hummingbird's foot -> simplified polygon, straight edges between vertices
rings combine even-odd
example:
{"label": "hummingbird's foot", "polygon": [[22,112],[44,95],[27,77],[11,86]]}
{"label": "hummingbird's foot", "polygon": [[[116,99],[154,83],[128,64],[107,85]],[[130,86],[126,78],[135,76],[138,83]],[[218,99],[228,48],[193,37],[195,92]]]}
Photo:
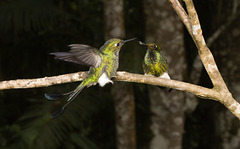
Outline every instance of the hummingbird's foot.
{"label": "hummingbird's foot", "polygon": [[118,76],[115,75],[110,78],[116,78]]}
{"label": "hummingbird's foot", "polygon": [[114,86],[114,83],[111,79],[110,84],[111,82]]}

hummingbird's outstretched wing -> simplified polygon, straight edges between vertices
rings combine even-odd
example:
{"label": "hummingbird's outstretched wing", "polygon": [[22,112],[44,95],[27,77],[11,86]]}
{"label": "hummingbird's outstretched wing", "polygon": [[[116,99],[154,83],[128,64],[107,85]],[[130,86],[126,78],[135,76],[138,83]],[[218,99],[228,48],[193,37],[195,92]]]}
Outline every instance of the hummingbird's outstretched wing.
{"label": "hummingbird's outstretched wing", "polygon": [[56,59],[65,60],[63,61],[71,62],[79,64],[84,65],[94,66],[95,68],[100,66],[100,65],[102,61],[100,56],[100,52],[97,49],[87,45],[79,44],[73,44],[69,45],[71,49],[69,52],[58,52],[50,53],[50,54],[55,56]]}

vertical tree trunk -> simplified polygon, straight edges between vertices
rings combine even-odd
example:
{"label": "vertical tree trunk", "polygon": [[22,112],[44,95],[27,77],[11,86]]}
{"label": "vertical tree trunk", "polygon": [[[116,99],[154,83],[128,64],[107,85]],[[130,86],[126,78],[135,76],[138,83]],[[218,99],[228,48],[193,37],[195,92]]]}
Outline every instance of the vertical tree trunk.
{"label": "vertical tree trunk", "polygon": [[115,113],[117,133],[117,148],[120,149],[134,149],[136,148],[135,119],[135,113],[134,106],[135,108],[134,97],[133,89],[132,85],[123,83],[117,82],[114,86],[112,90],[115,102]]}
{"label": "vertical tree trunk", "polygon": [[[113,97],[115,101],[115,111],[116,131],[117,149],[135,149],[136,147],[135,116],[134,95],[132,85],[130,84],[125,83],[121,82],[114,82],[114,86],[112,87],[112,91]],[[111,38],[122,38],[122,40],[125,36],[124,21],[124,15],[123,0],[104,0],[104,16],[105,26],[105,39],[107,40]],[[125,59],[120,59],[123,60]]]}
{"label": "vertical tree trunk", "polygon": [[[183,27],[181,22],[176,14],[167,0],[144,0],[144,10],[146,18],[146,42],[149,43],[149,42],[158,43],[167,58],[169,65],[169,75],[174,79],[179,80],[183,80],[183,74],[185,66],[184,53],[184,45]],[[174,89],[170,94],[166,90],[160,89],[154,86],[149,86],[150,109],[152,113],[151,118],[152,123],[151,126],[151,130],[153,134],[153,137],[150,143],[150,149],[182,149],[182,139],[184,123],[184,96],[183,92],[179,92]]]}
{"label": "vertical tree trunk", "polygon": [[104,21],[105,39],[107,40],[111,38],[124,38],[125,36],[124,19],[124,15],[123,0],[112,0],[110,1],[104,0]]}

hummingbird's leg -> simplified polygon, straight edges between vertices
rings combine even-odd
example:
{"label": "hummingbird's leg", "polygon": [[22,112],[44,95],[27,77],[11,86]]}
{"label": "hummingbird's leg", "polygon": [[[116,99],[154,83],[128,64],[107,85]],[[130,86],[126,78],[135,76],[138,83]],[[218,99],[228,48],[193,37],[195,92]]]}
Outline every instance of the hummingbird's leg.
{"label": "hummingbird's leg", "polygon": [[[115,78],[117,77],[117,73],[114,73],[111,77],[111,79],[116,79]],[[111,80],[111,82],[114,86],[114,82]]]}
{"label": "hummingbird's leg", "polygon": [[111,79],[110,83],[114,84],[114,83]]}
{"label": "hummingbird's leg", "polygon": [[111,78],[115,79],[117,76],[115,73],[112,77],[111,75]]}
{"label": "hummingbird's leg", "polygon": [[112,77],[111,75],[111,78],[116,78],[117,77],[115,73]]}
{"label": "hummingbird's leg", "polygon": [[102,87],[106,84],[108,83],[112,83],[113,85],[113,82],[109,76],[104,72],[100,77],[98,80],[99,85]]}
{"label": "hummingbird's leg", "polygon": [[102,68],[101,73],[101,75],[98,80],[98,82],[101,87],[105,86],[105,84],[110,83],[108,82],[112,82],[111,81],[107,73],[106,72],[106,65]]}

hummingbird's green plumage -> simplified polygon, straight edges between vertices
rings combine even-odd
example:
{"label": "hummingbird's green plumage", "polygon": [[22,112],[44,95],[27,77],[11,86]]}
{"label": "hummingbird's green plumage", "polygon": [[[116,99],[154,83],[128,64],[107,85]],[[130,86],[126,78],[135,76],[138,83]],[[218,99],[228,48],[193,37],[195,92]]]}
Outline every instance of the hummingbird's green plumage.
{"label": "hummingbird's green plumage", "polygon": [[55,100],[63,96],[68,95],[67,102],[63,107],[51,115],[52,118],[56,117],[62,113],[64,109],[81,91],[84,87],[89,87],[98,83],[102,88],[105,84],[109,83],[113,83],[110,79],[116,75],[116,72],[118,68],[119,60],[119,52],[124,43],[135,39],[123,40],[114,38],[107,41],[105,43],[102,47],[98,50],[95,48],[85,45],[79,44],[73,44],[69,45],[72,49],[68,52],[62,52],[50,53],[51,55],[55,55],[55,58],[58,59],[79,64],[92,66],[90,68],[87,76],[76,89],[68,93],[60,94],[45,94],[45,97],[50,100]]}
{"label": "hummingbird's green plumage", "polygon": [[144,58],[143,65],[144,74],[147,75],[152,75],[158,77],[170,79],[169,75],[168,74],[168,65],[166,59],[162,53],[162,52],[159,45],[151,43],[147,44],[140,42],[140,44],[145,46],[147,50]]}

